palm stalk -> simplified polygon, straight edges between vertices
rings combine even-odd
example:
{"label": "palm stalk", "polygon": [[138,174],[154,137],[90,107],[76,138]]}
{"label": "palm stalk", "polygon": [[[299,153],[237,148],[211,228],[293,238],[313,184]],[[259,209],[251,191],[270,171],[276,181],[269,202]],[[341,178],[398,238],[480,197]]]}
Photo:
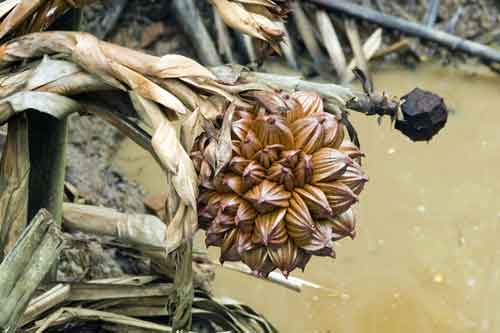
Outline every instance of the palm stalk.
{"label": "palm stalk", "polygon": [[57,258],[62,246],[62,239],[58,232],[58,226],[55,225],[50,214],[46,210],[41,210],[34,218],[31,224],[23,233],[12,250],[0,266],[0,278],[2,282],[0,289],[0,297],[3,306],[0,312],[0,327],[3,332],[16,332],[19,319],[24,312],[34,292]]}

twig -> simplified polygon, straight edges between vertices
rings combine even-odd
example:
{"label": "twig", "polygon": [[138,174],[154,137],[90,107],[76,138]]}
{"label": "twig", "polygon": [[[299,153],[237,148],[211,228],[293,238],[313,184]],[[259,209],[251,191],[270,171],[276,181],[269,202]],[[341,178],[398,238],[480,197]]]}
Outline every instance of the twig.
{"label": "twig", "polygon": [[292,41],[290,37],[290,35],[284,23],[281,23],[282,28],[285,34],[284,39],[280,42],[280,46],[284,56],[289,66],[293,69],[297,71],[299,70],[299,67],[296,56]]}
{"label": "twig", "polygon": [[226,25],[222,19],[218,11],[213,7],[213,12],[217,37],[217,41],[219,52],[225,56],[227,62],[232,63],[236,63],[236,59],[233,53],[231,46],[231,40],[230,35],[228,29]]}
{"label": "twig", "polygon": [[319,29],[326,49],[329,55],[331,61],[334,67],[341,82],[345,81],[345,77],[347,73],[347,66],[346,59],[337,34],[333,25],[327,13],[321,9],[316,12],[316,18]]}
{"label": "twig", "polygon": [[68,203],[64,203],[63,207],[64,219],[64,227],[69,229],[102,236],[110,236],[126,243],[131,243],[137,245],[146,246],[150,248],[163,248],[166,235],[166,227],[164,223],[155,216],[151,215],[129,214],[120,213],[115,210],[108,208],[85,205],[80,205]]}
{"label": "twig", "polygon": [[[375,54],[379,49],[382,43],[382,29],[379,28],[373,32],[368,39],[364,42],[362,50],[363,50],[365,56],[367,61],[371,60]],[[344,83],[351,82],[355,77],[353,71],[357,64],[356,59],[352,59],[349,63],[346,74]]]}
{"label": "twig", "polygon": [[128,0],[114,0],[110,2],[109,6],[106,11],[106,15],[100,24],[100,29],[96,30],[96,36],[101,39],[105,39],[109,33],[113,30],[116,25],[128,2]]}
{"label": "twig", "polygon": [[308,0],[308,1],[332,10],[340,11],[354,17],[378,24],[384,27],[394,29],[413,36],[426,40],[431,41],[455,51],[460,51],[470,55],[478,57],[486,61],[493,62],[500,62],[500,52],[490,47],[461,38],[436,29],[426,27],[420,24],[408,21],[392,16],[384,14],[374,10],[357,5],[349,1],[341,0]]}
{"label": "twig", "polygon": [[453,34],[455,31],[456,26],[459,20],[462,16],[464,14],[464,10],[462,6],[459,6],[455,13],[454,14],[451,18],[446,24],[445,27],[445,31],[448,33]]}
{"label": "twig", "polygon": [[384,1],[382,0],[374,0],[376,6],[379,11],[384,12],[385,12],[385,10]]}
{"label": "twig", "polygon": [[406,39],[402,39],[378,51],[373,55],[372,59],[376,59],[384,57],[384,56],[392,53],[404,51],[410,48],[410,42]]}
{"label": "twig", "polygon": [[302,287],[305,286],[310,287],[316,289],[324,289],[324,287],[308,281],[290,276],[286,278],[281,274],[275,272],[271,272],[267,278],[263,277],[259,277],[253,274],[248,266],[244,265],[240,263],[235,263],[227,262],[220,266],[223,268],[245,274],[250,276],[256,278],[276,284],[299,293],[302,292]]}
{"label": "twig", "polygon": [[248,59],[250,65],[257,65],[258,61],[258,57],[257,52],[255,48],[254,42],[252,37],[246,34],[238,33],[240,36],[241,40],[243,44],[243,47],[247,55]]}
{"label": "twig", "polygon": [[357,66],[361,68],[361,69],[367,76],[371,82],[371,76],[368,64],[367,57],[363,49],[360,38],[359,33],[356,22],[351,19],[347,19],[345,23],[347,34],[356,62]]}
{"label": "twig", "polygon": [[327,84],[308,81],[296,76],[290,76],[246,71],[240,66],[218,66],[211,69],[221,80],[231,80],[240,79],[244,82],[251,82],[255,83],[266,84],[278,89],[293,91],[299,90],[316,92],[325,99],[325,106],[329,112],[338,114],[341,110],[350,110],[362,113],[366,115],[388,115],[392,117],[396,114],[399,108],[399,99],[395,97],[391,97],[384,93],[380,93],[374,92],[369,95],[363,92],[354,91],[347,87],[334,84]]}
{"label": "twig", "polygon": [[59,305],[68,299],[70,292],[70,286],[67,284],[58,284],[46,292],[39,296],[31,300],[27,308],[20,321],[20,326],[24,325],[36,319],[39,315],[52,308]]}
{"label": "twig", "polygon": [[204,23],[197,7],[193,0],[173,0],[172,4],[175,10],[181,26],[192,41],[191,45],[193,45],[196,50],[201,62],[207,65],[213,66],[222,64],[222,62],[217,51],[214,43]]}
{"label": "twig", "polygon": [[[145,329],[150,332],[152,331],[161,332],[178,332],[169,326],[157,324],[152,322],[136,319],[132,317],[120,315],[109,312],[80,308],[67,308],[63,307],[49,316],[42,322],[40,322],[40,326],[36,332],[39,333],[46,331],[50,327],[57,324],[62,324],[71,320],[72,319],[86,319],[90,321],[98,321],[96,320],[112,323],[125,325],[128,327]],[[184,331],[188,333],[192,331]]]}
{"label": "twig", "polygon": [[298,1],[291,1],[291,7],[294,13],[293,18],[299,33],[300,34],[308,52],[312,56],[314,65],[317,72],[321,74],[322,72],[322,66],[324,63],[324,57],[322,53],[319,45],[316,39],[311,22],[310,22]]}
{"label": "twig", "polygon": [[431,0],[428,5],[428,6],[424,19],[423,23],[428,27],[430,28],[434,26],[437,19],[438,13],[439,15],[440,0]]}
{"label": "twig", "polygon": [[[40,209],[46,209],[51,213],[55,223],[61,225],[62,210],[62,206],[64,195],[64,182],[66,167],[67,125],[67,119],[56,119],[48,115],[37,112],[28,112],[29,139],[30,159],[31,165],[36,165],[36,168],[31,169],[29,180],[28,218],[31,219],[37,214]],[[78,9],[71,10],[60,19],[60,25],[54,25],[53,28],[58,29],[78,30],[80,26],[82,10]],[[55,281],[57,269],[55,266],[50,275]]]}
{"label": "twig", "polygon": [[397,14],[408,21],[414,22],[418,22],[417,18],[408,12],[407,10],[397,3],[396,4],[395,2],[390,4],[391,7],[396,13]]}

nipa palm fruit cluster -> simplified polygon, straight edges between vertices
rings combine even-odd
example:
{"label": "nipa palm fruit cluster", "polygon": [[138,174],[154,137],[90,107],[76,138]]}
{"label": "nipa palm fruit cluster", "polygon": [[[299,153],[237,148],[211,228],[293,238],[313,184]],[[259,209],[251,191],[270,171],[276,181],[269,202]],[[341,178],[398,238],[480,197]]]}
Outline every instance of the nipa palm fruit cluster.
{"label": "nipa palm fruit cluster", "polygon": [[221,124],[217,124],[197,138],[192,157],[200,178],[199,215],[199,225],[207,231],[206,245],[221,247],[220,261],[242,261],[256,274],[266,276],[277,268],[286,276],[297,267],[304,269],[312,255],[335,257],[334,242],[343,238],[355,236],[355,217],[351,206],[357,202],[367,178],[360,168],[359,160],[364,154],[346,137],[344,127],[335,116],[324,111],[322,99],[314,93],[298,92],[291,94],[280,92],[255,92],[250,96],[255,106],[249,110],[234,110],[232,126],[232,159],[217,173],[209,159],[215,146]]}

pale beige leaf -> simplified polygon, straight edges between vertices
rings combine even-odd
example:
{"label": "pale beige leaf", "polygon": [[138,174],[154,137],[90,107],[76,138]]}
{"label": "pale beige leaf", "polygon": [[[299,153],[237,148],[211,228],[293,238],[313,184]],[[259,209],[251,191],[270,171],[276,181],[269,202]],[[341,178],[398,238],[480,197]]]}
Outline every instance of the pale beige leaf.
{"label": "pale beige leaf", "polygon": [[54,60],[47,56],[45,56],[42,61],[35,69],[31,77],[26,85],[26,90],[34,90],[42,86],[67,76],[80,72],[82,69],[75,64],[67,61],[58,60]]}
{"label": "pale beige leaf", "polygon": [[193,77],[201,77],[209,79],[215,79],[215,75],[208,69],[197,62],[191,59],[181,55],[165,55],[161,57],[152,56],[141,52],[106,42],[100,42],[100,46],[101,50],[106,57],[127,67],[143,74],[165,79],[168,78]]}
{"label": "pale beige leaf", "polygon": [[[382,43],[382,29],[379,28],[364,42],[362,50],[367,60],[371,59],[379,49]],[[345,82],[349,82],[354,79],[354,75],[351,71],[356,67],[357,63],[355,59],[354,59],[349,62],[349,64],[347,68],[346,77],[344,78]]]}
{"label": "pale beige leaf", "polygon": [[204,119],[202,114],[201,114],[199,109],[197,109],[189,115],[186,119],[182,121],[181,132],[181,139],[182,145],[187,152],[191,152],[193,146],[196,138],[202,133],[204,132],[203,123]]}
{"label": "pale beige leaf", "polygon": [[215,152],[216,161],[216,165],[215,176],[219,173],[221,169],[225,167],[232,157],[232,139],[231,132],[233,120],[233,116],[236,106],[232,105],[225,111],[224,118]]}
{"label": "pale beige leaf", "polygon": [[133,91],[144,97],[156,102],[178,113],[183,114],[187,112],[185,107],[180,100],[169,92],[163,89],[159,86],[138,73],[131,70],[124,66],[117,63],[112,63],[111,65],[113,72],[121,81],[126,83],[130,88]]}
{"label": "pale beige leaf", "polygon": [[341,82],[346,74],[347,68],[346,59],[341,45],[338,36],[332,23],[327,13],[323,10],[318,10],[316,13],[316,18],[317,22],[322,38],[324,44],[330,57],[330,59],[336,70],[337,74],[341,79]]}
{"label": "pale beige leaf", "polygon": [[16,113],[32,109],[48,114],[56,118],[61,119],[73,112],[81,111],[82,108],[80,104],[69,98],[56,94],[45,92],[22,91],[0,100],[0,113],[6,105],[14,110]]}
{"label": "pale beige leaf", "polygon": [[113,237],[124,242],[151,247],[163,247],[166,236],[166,227],[164,223],[155,216],[142,214],[124,214],[110,208],[64,203],[63,208],[63,225],[70,230],[78,231],[96,235]]}

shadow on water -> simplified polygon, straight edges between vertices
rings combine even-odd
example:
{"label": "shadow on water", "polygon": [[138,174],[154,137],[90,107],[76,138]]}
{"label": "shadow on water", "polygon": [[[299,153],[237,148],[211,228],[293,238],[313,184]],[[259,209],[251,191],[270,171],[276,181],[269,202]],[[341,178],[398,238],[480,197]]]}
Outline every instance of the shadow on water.
{"label": "shadow on water", "polygon": [[[380,70],[375,74],[376,88],[401,96],[416,86],[439,93],[454,110],[445,129],[430,143],[412,143],[391,128],[387,120],[379,127],[375,119],[353,114],[352,119],[360,134],[366,157],[364,167],[371,178],[358,207],[359,232],[355,241],[346,240],[337,246],[337,260],[314,258],[305,273],[296,275],[326,287],[328,291],[311,289],[298,294],[268,283],[223,270],[219,270],[215,285],[216,294],[234,297],[253,306],[258,311],[265,314],[284,332],[388,333],[433,332],[500,332],[500,243],[500,154],[500,78],[486,72],[476,73],[471,69],[458,69],[427,65],[415,71],[393,68]],[[161,192],[163,187],[161,172],[146,154],[129,142],[125,142],[117,156],[116,162],[128,176],[142,183],[151,194]],[[217,251],[211,249],[211,255],[216,259]]]}

